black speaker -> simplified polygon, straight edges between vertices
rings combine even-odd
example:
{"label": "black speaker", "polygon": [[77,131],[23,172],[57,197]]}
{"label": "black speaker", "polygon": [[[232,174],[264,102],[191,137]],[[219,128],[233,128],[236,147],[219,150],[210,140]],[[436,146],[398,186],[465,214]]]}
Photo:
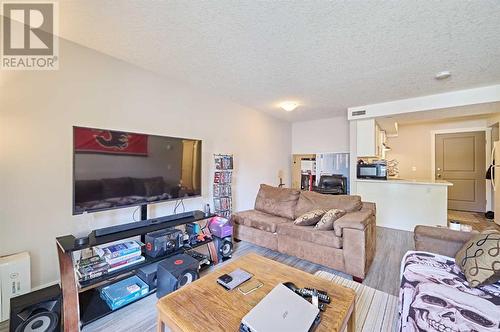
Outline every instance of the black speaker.
{"label": "black speaker", "polygon": [[10,332],[55,332],[61,331],[61,318],[62,299],[61,290],[59,285],[55,285],[43,289],[22,295],[12,298],[10,302]]}
{"label": "black speaker", "polygon": [[220,239],[222,238],[216,237],[214,235],[213,240],[217,251],[218,261],[220,262],[224,259],[230,258],[232,256],[233,246],[232,237],[230,236]]}
{"label": "black speaker", "polygon": [[198,270],[199,272],[199,261],[187,254],[180,254],[168,258],[162,261],[158,264],[157,277],[157,297],[160,298],[199,278]]}
{"label": "black speaker", "polygon": [[147,284],[148,284],[150,290],[156,288],[157,286],[157,274],[158,266],[161,261],[159,262],[153,263],[137,270],[136,275]]}

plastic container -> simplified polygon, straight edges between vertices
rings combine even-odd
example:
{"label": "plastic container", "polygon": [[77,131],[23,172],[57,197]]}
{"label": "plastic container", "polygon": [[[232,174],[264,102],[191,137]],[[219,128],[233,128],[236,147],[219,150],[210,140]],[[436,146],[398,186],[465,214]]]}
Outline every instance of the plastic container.
{"label": "plastic container", "polygon": [[113,284],[103,287],[100,291],[100,296],[107,304],[113,311],[128,304],[138,299],[143,297],[148,294],[149,290],[148,285],[137,276],[132,276],[132,277],[125,279]]}

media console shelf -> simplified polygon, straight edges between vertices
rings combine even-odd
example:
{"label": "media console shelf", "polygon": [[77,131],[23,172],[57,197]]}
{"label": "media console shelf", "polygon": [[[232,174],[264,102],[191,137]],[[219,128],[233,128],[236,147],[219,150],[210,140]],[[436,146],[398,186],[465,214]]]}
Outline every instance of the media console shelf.
{"label": "media console shelf", "polygon": [[[192,216],[123,231],[103,236],[96,236],[94,231],[90,232],[88,243],[79,246],[75,243],[76,238],[72,235],[57,237],[56,242],[60,268],[61,284],[63,296],[63,323],[65,332],[80,331],[80,328],[113,312],[100,297],[98,287],[118,281],[135,274],[136,270],[150,264],[157,262],[166,258],[212,242],[211,239],[198,243],[190,248],[183,248],[164,256],[153,258],[146,256],[146,261],[90,280],[79,282],[76,276],[73,254],[78,251],[100,245],[120,240],[144,235],[150,232],[206,220],[216,215],[206,215],[201,211],[195,211]],[[148,295],[154,293],[157,289],[150,289]]]}

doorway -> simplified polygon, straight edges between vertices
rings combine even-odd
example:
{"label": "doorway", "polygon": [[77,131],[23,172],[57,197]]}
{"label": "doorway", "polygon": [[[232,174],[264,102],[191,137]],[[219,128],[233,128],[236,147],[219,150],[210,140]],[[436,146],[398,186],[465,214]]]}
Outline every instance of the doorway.
{"label": "doorway", "polygon": [[469,132],[436,134],[435,139],[435,168],[434,172],[436,180],[445,180],[454,184],[448,190],[448,209],[465,211],[482,212],[486,212],[486,183],[485,179],[486,161],[486,135],[485,131],[473,131]]}
{"label": "doorway", "polygon": [[294,154],[292,157],[292,186],[290,186],[294,189],[301,189],[302,187],[302,179],[301,164],[302,160],[312,160],[316,158],[316,154]]}
{"label": "doorway", "polygon": [[196,176],[197,172],[197,165],[199,165],[199,146],[198,141],[188,140],[183,140],[182,161],[181,172],[182,186],[183,186],[191,190],[198,190],[199,186],[199,180]]}

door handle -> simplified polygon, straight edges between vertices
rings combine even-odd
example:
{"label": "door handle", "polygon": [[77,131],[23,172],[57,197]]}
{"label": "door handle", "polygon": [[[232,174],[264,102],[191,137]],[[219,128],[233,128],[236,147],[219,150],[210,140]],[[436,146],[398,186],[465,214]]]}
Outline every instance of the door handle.
{"label": "door handle", "polygon": [[436,178],[441,178],[441,174],[438,173],[436,176],[438,177]]}
{"label": "door handle", "polygon": [[491,152],[490,161],[490,165],[493,165],[495,157],[496,144],[494,142],[493,144],[493,148]]}
{"label": "door handle", "polygon": [[500,165],[491,165],[492,169],[491,173],[492,175],[491,182],[493,189],[493,190],[495,193],[497,189],[496,186],[496,182],[495,184],[496,180],[495,177],[494,173],[495,175],[495,171],[494,169],[498,167],[500,167]]}

